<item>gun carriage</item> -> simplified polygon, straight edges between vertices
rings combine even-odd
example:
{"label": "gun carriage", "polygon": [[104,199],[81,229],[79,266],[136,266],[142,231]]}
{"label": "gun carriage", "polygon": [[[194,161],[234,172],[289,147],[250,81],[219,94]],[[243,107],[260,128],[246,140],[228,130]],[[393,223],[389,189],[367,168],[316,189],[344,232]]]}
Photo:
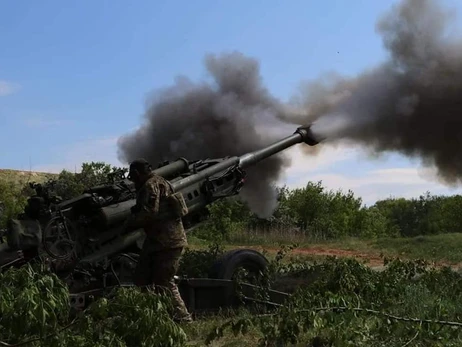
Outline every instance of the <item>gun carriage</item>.
{"label": "gun carriage", "polygon": [[[0,243],[0,266],[3,270],[12,266],[19,266],[39,256],[45,256],[52,264],[52,268],[68,283],[74,307],[86,305],[86,299],[105,288],[120,285],[129,285],[144,238],[144,230],[124,232],[123,225],[136,203],[136,193],[134,185],[121,170],[109,177],[108,183],[90,188],[75,198],[64,200],[50,195],[53,181],[44,185],[30,184],[37,194],[29,198],[24,213],[9,221],[6,233],[7,243]],[[168,180],[176,193],[183,201],[188,212],[182,217],[186,232],[191,232],[207,218],[207,206],[217,200],[239,194],[245,182],[246,169],[269,157],[297,144],[302,143],[313,146],[319,143],[312,133],[310,126],[298,128],[293,134],[259,150],[238,156],[190,161],[184,158],[160,164],[154,171]],[[179,279],[179,286],[186,303],[192,310],[229,303],[229,291],[234,272],[242,267],[254,273],[264,270],[267,261],[263,255],[253,250],[231,250],[211,268],[209,279]],[[209,294],[215,290],[221,291],[221,301],[213,303]],[[272,295],[280,302],[284,295],[273,290]]]}

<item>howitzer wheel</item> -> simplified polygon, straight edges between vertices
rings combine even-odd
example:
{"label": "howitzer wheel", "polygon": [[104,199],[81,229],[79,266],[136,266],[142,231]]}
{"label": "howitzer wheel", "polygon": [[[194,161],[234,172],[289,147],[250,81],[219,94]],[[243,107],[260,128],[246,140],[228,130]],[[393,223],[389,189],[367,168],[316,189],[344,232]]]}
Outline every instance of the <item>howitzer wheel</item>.
{"label": "howitzer wheel", "polygon": [[61,260],[70,258],[74,254],[76,253],[76,232],[73,223],[67,218],[63,216],[58,216],[51,219],[46,226],[44,231],[42,240],[43,248],[50,257]]}
{"label": "howitzer wheel", "polygon": [[236,249],[227,252],[214,262],[209,272],[209,277],[213,278],[231,280],[238,276],[241,270],[248,272],[249,279],[260,277],[267,267],[268,261],[260,252],[250,249]]}

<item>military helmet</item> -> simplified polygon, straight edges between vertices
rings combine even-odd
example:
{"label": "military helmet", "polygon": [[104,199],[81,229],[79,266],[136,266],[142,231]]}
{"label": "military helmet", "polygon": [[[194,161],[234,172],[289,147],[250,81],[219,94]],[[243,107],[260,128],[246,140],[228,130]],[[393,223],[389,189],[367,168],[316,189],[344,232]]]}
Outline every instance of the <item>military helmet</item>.
{"label": "military helmet", "polygon": [[133,171],[137,171],[141,173],[147,173],[151,171],[152,170],[152,166],[146,159],[142,158],[137,158],[139,159],[136,159],[130,163],[128,179],[131,179],[131,175]]}

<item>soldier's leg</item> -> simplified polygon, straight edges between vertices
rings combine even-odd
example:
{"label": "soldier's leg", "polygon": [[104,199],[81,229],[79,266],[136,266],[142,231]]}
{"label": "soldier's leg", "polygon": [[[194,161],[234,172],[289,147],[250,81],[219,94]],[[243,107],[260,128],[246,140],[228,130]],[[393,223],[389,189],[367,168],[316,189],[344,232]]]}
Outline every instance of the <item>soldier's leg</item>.
{"label": "soldier's leg", "polygon": [[153,272],[153,281],[155,285],[163,287],[169,290],[173,297],[173,301],[175,306],[175,319],[183,321],[191,321],[192,318],[180,294],[174,279],[179,267],[179,264],[183,249],[179,248],[180,249],[164,250],[166,251],[157,252],[153,259],[153,264],[155,268]]}
{"label": "soldier's leg", "polygon": [[134,275],[133,281],[136,286],[145,286],[152,285],[153,278],[152,273],[155,265],[153,261],[153,252],[151,252],[149,244],[147,238],[145,241],[138,260]]}

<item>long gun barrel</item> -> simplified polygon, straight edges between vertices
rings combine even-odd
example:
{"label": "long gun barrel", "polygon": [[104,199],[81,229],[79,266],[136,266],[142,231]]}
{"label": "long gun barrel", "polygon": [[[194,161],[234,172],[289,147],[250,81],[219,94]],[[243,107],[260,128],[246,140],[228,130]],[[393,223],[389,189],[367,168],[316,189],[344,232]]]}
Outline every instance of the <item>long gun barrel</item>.
{"label": "long gun barrel", "polygon": [[275,154],[295,145],[303,142],[311,146],[313,146],[319,143],[312,133],[310,126],[299,127],[294,134],[278,141],[262,149],[245,154],[239,157],[235,156],[225,160],[220,163],[206,169],[198,173],[173,183],[173,187],[175,191],[179,191],[184,188],[200,181],[210,176],[225,170],[230,167],[237,166],[242,169],[249,167]]}
{"label": "long gun barrel", "polygon": [[164,177],[165,179],[169,179],[187,171],[189,166],[189,162],[184,158],[179,158],[179,159],[169,164],[156,169],[153,171],[158,175]]}

